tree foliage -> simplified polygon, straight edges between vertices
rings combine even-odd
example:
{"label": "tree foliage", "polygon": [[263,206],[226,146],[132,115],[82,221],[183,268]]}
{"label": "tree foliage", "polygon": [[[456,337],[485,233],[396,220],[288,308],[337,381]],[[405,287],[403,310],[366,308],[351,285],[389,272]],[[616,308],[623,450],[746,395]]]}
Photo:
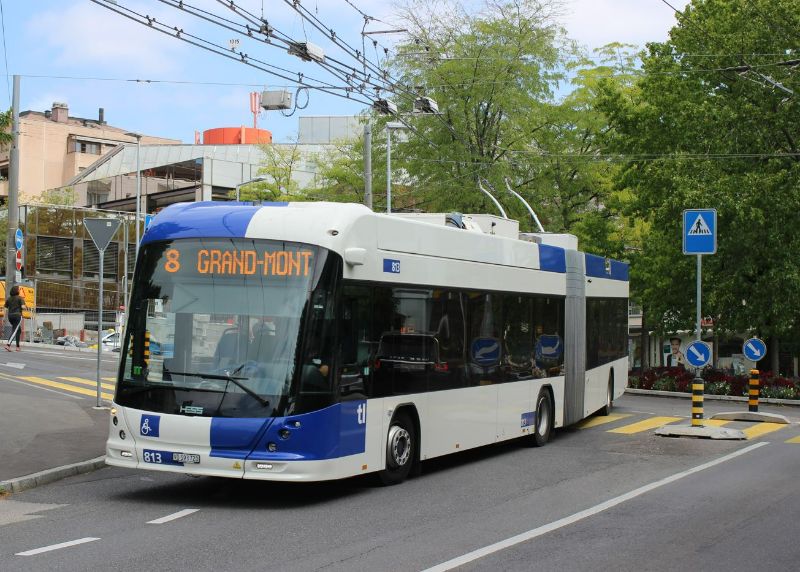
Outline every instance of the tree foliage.
{"label": "tree foliage", "polygon": [[[438,102],[439,116],[400,114],[397,118],[373,117],[373,184],[376,211],[385,208],[386,121],[403,121],[409,128],[401,135],[394,132],[392,154],[393,208],[432,211],[497,212],[494,205],[478,188],[478,181],[485,180],[511,216],[521,221],[522,230],[537,230],[523,205],[506,190],[506,182],[532,205],[548,232],[575,232],[589,251],[613,247],[612,253],[621,251],[620,222],[606,206],[617,200],[611,180],[617,166],[603,157],[605,118],[595,108],[599,76],[617,73],[633,64],[627,47],[616,46],[598,55],[601,64],[586,56],[567,37],[556,21],[559,4],[542,0],[517,0],[485,1],[477,12],[458,2],[410,0],[399,11],[403,27],[409,30],[409,40],[400,44],[389,66],[404,88],[393,94],[381,94],[394,100],[400,110],[411,110],[416,96],[428,96]],[[363,173],[362,158],[353,151],[361,145],[358,141],[343,160],[329,162],[320,194],[328,196],[328,189],[358,188],[354,175]],[[602,63],[611,57],[613,65]]]}
{"label": "tree foliage", "polygon": [[624,90],[612,85],[603,85],[600,109],[610,118],[615,149],[630,158],[617,180],[619,188],[630,191],[629,215],[643,222],[642,250],[633,267],[633,284],[651,318],[665,331],[694,328],[695,258],[682,255],[681,212],[687,208],[716,208],[718,212],[718,254],[703,258],[703,314],[715,316],[715,331],[753,331],[765,336],[797,337],[800,308],[800,271],[796,256],[800,243],[800,154],[796,145],[800,120],[800,74],[787,61],[793,60],[800,15],[794,0],[694,0],[678,18],[667,42],[650,44],[643,58],[643,75],[632,90]]}
{"label": "tree foliage", "polygon": [[[244,185],[239,188],[239,196],[241,201],[284,201],[288,200],[299,201],[306,200],[305,196],[300,190],[296,175],[302,158],[297,145],[279,146],[270,144],[260,146],[264,156],[262,166],[258,171],[258,175],[264,176],[265,180]],[[236,191],[229,192],[231,197],[235,197]]]}

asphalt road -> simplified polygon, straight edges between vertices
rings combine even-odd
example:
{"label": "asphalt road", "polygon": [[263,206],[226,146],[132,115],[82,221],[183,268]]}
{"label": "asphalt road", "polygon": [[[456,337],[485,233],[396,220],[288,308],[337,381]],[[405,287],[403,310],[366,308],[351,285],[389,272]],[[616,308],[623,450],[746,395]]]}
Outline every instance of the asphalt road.
{"label": "asphalt road", "polygon": [[[708,441],[655,437],[652,429],[631,433],[633,424],[663,416],[688,416],[690,401],[627,395],[618,402],[612,422],[557,431],[552,442],[540,450],[510,443],[427,462],[420,477],[387,489],[364,477],[323,484],[280,484],[205,478],[108,468],[0,500],[0,570],[15,570],[324,570],[413,571],[450,568],[447,562],[463,556],[462,570],[796,570],[800,557],[796,534],[800,512],[800,426],[792,424],[748,441]],[[708,403],[709,413],[732,405]],[[800,418],[800,409],[784,409],[782,413]]]}
{"label": "asphalt road", "polygon": [[[53,467],[83,461],[103,454],[108,412],[92,410],[92,406],[96,404],[96,351],[85,349],[78,351],[55,346],[41,346],[37,345],[24,345],[23,351],[10,353],[0,350],[0,480],[18,477]],[[105,352],[101,361],[101,376],[105,378],[103,393],[109,396],[117,368],[118,353]],[[69,439],[60,438],[68,431]]]}

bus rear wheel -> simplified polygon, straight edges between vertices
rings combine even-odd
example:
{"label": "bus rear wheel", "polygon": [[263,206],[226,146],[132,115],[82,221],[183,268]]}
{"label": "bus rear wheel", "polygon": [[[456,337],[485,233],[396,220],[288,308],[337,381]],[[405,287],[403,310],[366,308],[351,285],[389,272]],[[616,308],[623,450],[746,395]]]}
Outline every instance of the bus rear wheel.
{"label": "bus rear wheel", "polygon": [[386,458],[386,468],[378,474],[381,481],[384,485],[395,485],[405,480],[409,475],[415,460],[415,449],[417,442],[414,425],[408,415],[401,412],[393,418],[387,435]]}
{"label": "bus rear wheel", "polygon": [[549,441],[553,427],[553,407],[549,392],[543,388],[538,395],[536,403],[535,429],[531,439],[531,444],[538,447],[544,446]]}

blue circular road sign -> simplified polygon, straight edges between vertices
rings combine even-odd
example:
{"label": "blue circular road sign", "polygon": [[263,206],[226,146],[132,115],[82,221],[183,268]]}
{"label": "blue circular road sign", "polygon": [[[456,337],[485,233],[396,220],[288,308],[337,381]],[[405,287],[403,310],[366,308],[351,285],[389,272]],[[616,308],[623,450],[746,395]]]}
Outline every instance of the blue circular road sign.
{"label": "blue circular road sign", "polygon": [[691,366],[696,367],[702,367],[710,363],[712,351],[710,345],[701,341],[695,341],[688,345],[685,354],[686,359]]}
{"label": "blue circular road sign", "polygon": [[761,339],[753,337],[744,342],[743,347],[743,352],[746,358],[751,361],[757,362],[765,356],[767,350],[766,345]]}
{"label": "blue circular road sign", "polygon": [[21,229],[17,228],[15,235],[15,245],[17,250],[21,250],[23,246],[23,234]]}

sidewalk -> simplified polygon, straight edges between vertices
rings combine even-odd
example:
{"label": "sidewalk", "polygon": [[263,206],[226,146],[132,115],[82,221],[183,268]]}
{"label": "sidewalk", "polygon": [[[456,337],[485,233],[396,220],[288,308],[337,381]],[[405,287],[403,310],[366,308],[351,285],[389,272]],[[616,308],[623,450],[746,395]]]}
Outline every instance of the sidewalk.
{"label": "sidewalk", "polygon": [[[90,396],[73,394],[58,389],[58,375],[80,375],[87,378],[95,378],[95,367],[90,360],[83,361],[67,357],[77,355],[72,349],[25,344],[21,353],[0,353],[0,483],[42,471],[95,459],[103,455],[108,431],[108,410],[93,410],[96,400]],[[34,379],[52,379],[52,387],[38,386],[25,380],[30,376],[38,376]]]}

